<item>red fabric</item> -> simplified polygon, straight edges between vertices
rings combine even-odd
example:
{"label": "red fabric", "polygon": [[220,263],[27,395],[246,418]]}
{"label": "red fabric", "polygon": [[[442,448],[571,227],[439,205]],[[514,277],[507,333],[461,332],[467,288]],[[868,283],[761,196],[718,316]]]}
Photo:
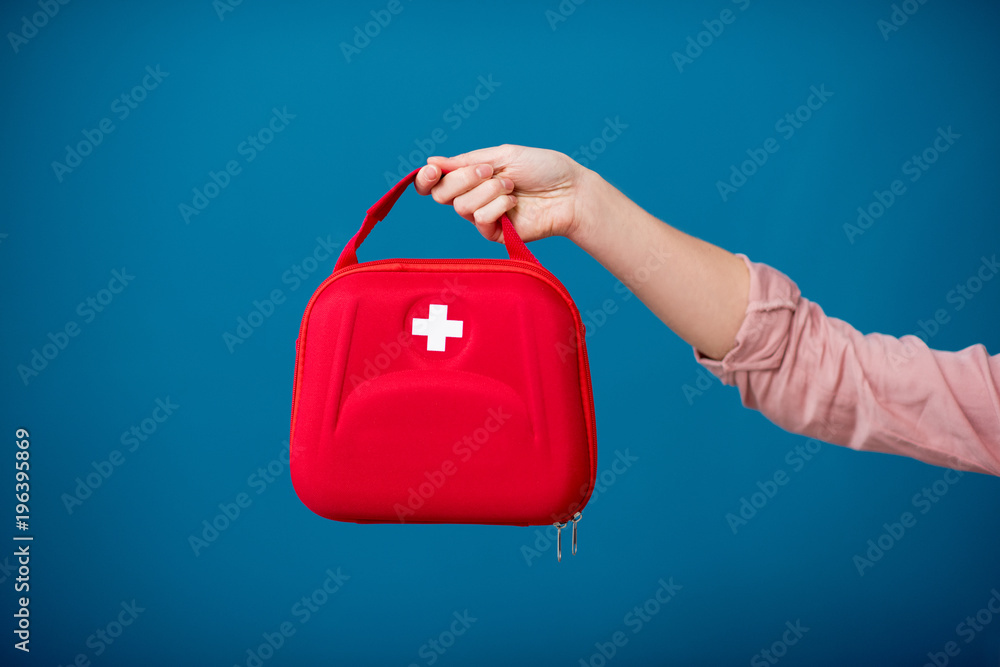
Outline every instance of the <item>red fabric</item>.
{"label": "red fabric", "polygon": [[[590,499],[596,472],[596,435],[589,372],[580,315],[564,287],[536,261],[474,260],[389,260],[356,264],[348,262],[318,288],[304,313],[299,339],[292,413],[291,472],[296,491],[305,504],[320,515],[341,521],[542,525],[570,519]],[[446,320],[461,323],[461,335],[445,337],[442,350],[429,349],[430,337],[412,334],[414,318],[430,319],[431,305],[447,306]],[[399,185],[373,208],[355,239],[361,239],[399,196]],[[508,242],[520,239],[504,231]]]}

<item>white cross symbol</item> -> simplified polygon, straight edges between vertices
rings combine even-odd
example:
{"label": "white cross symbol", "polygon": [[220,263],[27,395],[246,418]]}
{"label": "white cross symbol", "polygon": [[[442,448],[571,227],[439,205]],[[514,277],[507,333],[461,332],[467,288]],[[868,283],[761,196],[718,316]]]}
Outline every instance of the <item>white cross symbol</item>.
{"label": "white cross symbol", "polygon": [[448,305],[429,304],[429,318],[414,318],[412,324],[412,336],[427,336],[427,351],[445,351],[446,338],[450,337],[461,338],[463,334],[463,320],[447,320]]}

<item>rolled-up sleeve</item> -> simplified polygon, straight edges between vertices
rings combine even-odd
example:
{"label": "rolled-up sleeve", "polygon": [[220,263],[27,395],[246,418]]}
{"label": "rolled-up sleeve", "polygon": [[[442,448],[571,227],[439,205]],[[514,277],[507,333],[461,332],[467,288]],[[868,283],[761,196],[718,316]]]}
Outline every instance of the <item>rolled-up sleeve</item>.
{"label": "rolled-up sleeve", "polygon": [[786,430],[858,450],[883,452],[912,457],[932,464],[1000,476],[1000,356],[990,356],[983,345],[974,345],[956,352],[932,350],[917,336],[896,337],[875,333],[864,335],[842,320],[826,316],[820,306],[802,297],[795,283],[776,269],[738,254],[750,270],[750,290],[746,314],[733,347],[722,360],[711,360],[695,349],[695,358],[727,385],[738,386],[744,406],[755,409]]}

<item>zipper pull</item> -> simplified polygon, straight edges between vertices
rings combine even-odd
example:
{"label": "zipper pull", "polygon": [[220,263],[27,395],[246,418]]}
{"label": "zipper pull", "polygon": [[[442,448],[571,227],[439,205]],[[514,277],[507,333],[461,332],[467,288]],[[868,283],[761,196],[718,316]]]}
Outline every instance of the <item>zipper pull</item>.
{"label": "zipper pull", "polygon": [[572,542],[571,553],[575,556],[577,552],[577,525],[581,518],[582,520],[582,512],[577,512],[572,519]]}
{"label": "zipper pull", "polygon": [[557,529],[557,562],[561,562],[561,557],[562,553],[561,548],[561,531],[567,524],[563,522],[556,522],[552,523]]}

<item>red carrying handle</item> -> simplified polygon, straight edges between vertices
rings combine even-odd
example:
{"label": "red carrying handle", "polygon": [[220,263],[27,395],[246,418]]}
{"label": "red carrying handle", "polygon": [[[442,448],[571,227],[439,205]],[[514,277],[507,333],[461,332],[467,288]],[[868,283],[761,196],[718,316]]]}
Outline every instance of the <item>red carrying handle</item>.
{"label": "red carrying handle", "polygon": [[[361,227],[345,246],[335,266],[335,271],[358,263],[357,250],[376,224],[385,218],[396,202],[414,180],[420,168],[414,170],[400,181],[387,193],[369,209]],[[517,232],[508,216],[504,213],[501,217],[501,222],[505,245],[510,259],[528,261],[541,265],[529,250]]]}

